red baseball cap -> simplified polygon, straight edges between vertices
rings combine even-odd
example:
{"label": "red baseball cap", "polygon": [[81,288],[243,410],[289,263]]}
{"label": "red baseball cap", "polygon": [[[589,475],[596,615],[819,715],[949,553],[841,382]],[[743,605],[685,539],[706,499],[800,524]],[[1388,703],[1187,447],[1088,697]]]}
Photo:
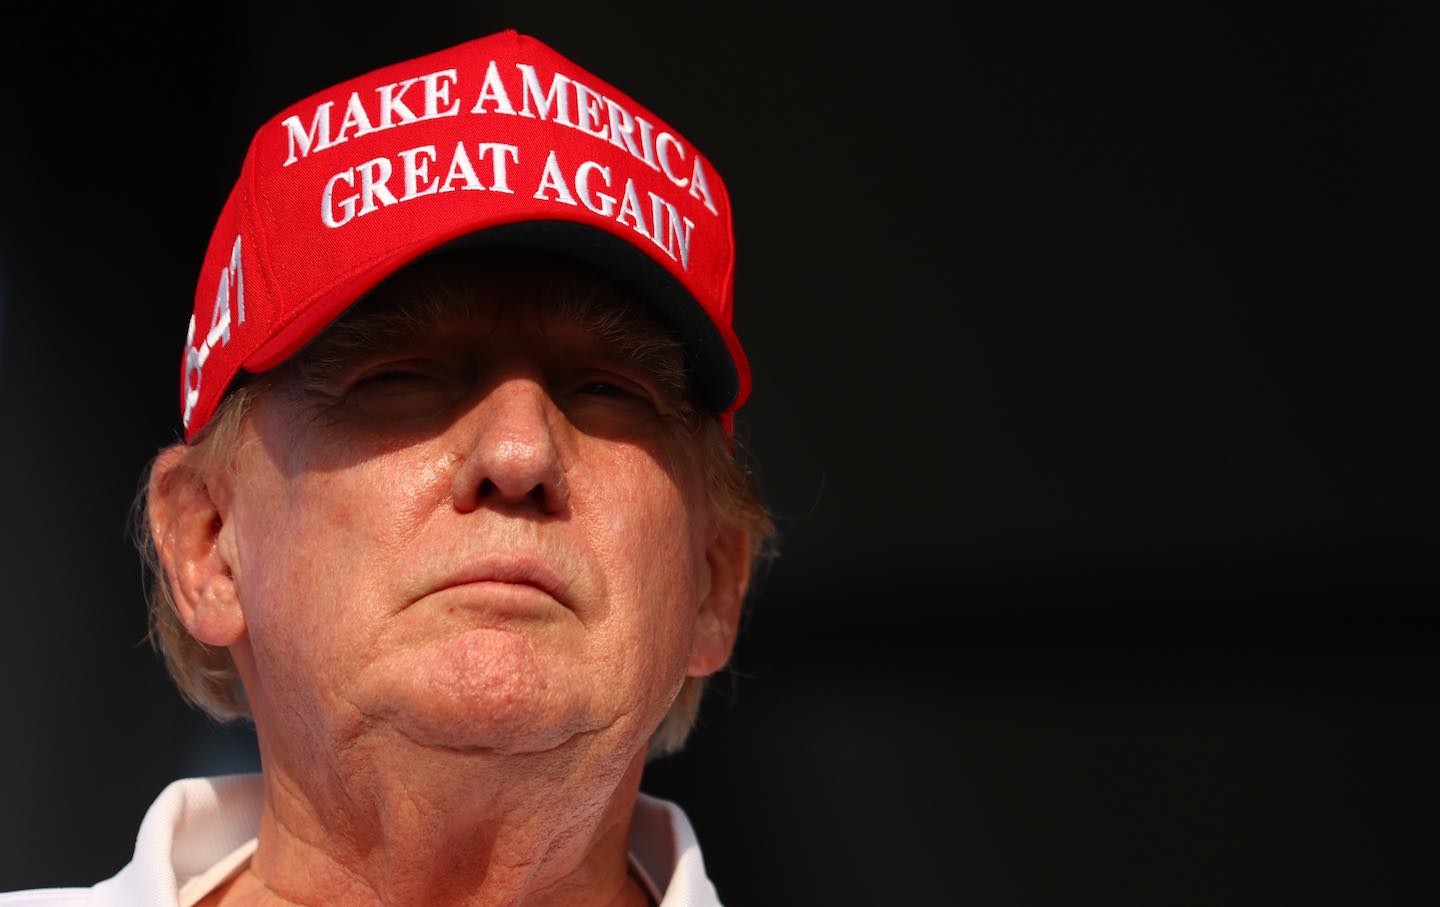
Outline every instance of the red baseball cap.
{"label": "red baseball cap", "polygon": [[208,245],[181,362],[181,411],[187,444],[196,439],[241,371],[259,373],[285,362],[378,283],[427,253],[458,245],[479,244],[540,250],[568,256],[615,275],[684,343],[701,404],[728,418],[750,392],[749,366],[732,328],[734,247],[729,193],[708,160],[676,131],[624,94],[533,38],[507,30],[369,73],[316,94],[282,111],[257,131]]}

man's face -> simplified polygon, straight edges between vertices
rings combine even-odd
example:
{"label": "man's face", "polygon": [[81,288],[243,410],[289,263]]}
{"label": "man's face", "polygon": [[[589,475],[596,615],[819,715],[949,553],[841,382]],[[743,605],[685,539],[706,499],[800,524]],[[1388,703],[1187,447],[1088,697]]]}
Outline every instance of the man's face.
{"label": "man's face", "polygon": [[[598,330],[595,315],[556,309],[552,265],[492,263],[449,298],[435,299],[425,265],[405,273],[388,297],[434,300],[408,317],[365,327],[366,312],[331,330],[257,398],[241,443],[247,444],[232,480],[216,498],[223,520],[218,540],[243,608],[246,637],[233,647],[259,726],[344,739],[396,735],[418,744],[509,753],[547,750],[594,731],[643,747],[686,675],[712,672],[726,659],[731,636],[704,615],[712,592],[713,533],[695,433],[686,429],[684,398],[674,385],[680,356],[655,325],[630,319]],[[593,295],[599,281],[571,276],[569,297]],[[652,348],[638,357],[607,335],[617,332]]]}

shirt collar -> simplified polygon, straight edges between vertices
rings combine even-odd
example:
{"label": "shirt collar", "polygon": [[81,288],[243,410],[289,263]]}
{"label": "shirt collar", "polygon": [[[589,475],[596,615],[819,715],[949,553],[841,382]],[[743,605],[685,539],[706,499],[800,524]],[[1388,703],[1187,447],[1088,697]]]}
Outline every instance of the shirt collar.
{"label": "shirt collar", "polygon": [[[119,874],[95,887],[96,905],[177,905],[179,891],[188,880],[200,876],[257,835],[263,802],[263,782],[259,773],[179,780],[168,785],[148,810],[139,831],[133,860]],[[661,896],[660,907],[722,907],[706,871],[694,829],[681,809],[674,803],[640,793],[632,818],[629,844],[632,861]]]}

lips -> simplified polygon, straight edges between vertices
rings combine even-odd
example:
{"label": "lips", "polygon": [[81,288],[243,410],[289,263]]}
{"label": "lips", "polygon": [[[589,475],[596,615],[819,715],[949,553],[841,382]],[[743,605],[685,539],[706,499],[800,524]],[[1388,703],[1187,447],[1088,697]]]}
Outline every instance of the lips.
{"label": "lips", "polygon": [[433,593],[446,589],[481,583],[498,583],[530,587],[543,592],[567,608],[571,608],[569,585],[542,559],[536,556],[519,554],[490,554],[446,576],[429,591]]}

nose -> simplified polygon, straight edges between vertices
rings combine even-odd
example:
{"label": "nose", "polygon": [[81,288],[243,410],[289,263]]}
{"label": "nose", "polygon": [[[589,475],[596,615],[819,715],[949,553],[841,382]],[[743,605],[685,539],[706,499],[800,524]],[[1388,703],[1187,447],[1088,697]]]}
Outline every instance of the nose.
{"label": "nose", "polygon": [[547,390],[533,379],[518,377],[499,382],[484,396],[469,419],[461,420],[472,433],[462,462],[452,481],[452,498],[457,511],[469,512],[485,504],[510,508],[532,508],[544,515],[558,514],[568,506],[569,490],[551,417],[555,409]]}

